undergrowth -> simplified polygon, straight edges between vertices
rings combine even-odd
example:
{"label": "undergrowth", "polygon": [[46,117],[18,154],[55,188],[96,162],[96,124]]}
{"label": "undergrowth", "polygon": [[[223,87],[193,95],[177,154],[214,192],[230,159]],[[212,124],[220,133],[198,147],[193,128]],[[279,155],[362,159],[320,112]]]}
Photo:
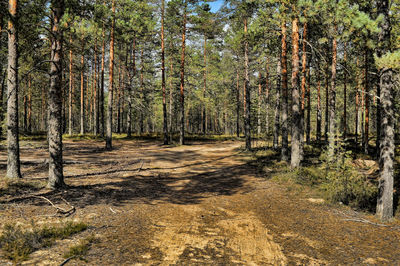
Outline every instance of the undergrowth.
{"label": "undergrowth", "polygon": [[96,237],[92,234],[85,238],[80,240],[78,244],[72,245],[66,253],[62,256],[66,259],[71,258],[79,259],[85,261],[86,261],[84,257],[87,253],[91,247],[91,245],[97,241]]}
{"label": "undergrowth", "polygon": [[31,253],[42,248],[49,247],[58,239],[64,239],[87,229],[88,225],[81,222],[76,223],[74,222],[67,222],[61,226],[47,226],[39,227],[33,223],[31,225],[32,229],[24,229],[21,225],[9,224],[4,225],[3,232],[0,238],[0,247],[2,250],[5,258],[17,263],[21,262],[28,259]]}

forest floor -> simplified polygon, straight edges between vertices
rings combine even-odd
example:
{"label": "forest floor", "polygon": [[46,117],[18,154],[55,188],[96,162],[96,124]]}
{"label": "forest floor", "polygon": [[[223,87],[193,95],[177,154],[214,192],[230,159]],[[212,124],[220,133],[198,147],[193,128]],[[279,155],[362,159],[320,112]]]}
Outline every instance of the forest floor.
{"label": "forest floor", "polygon": [[[66,140],[64,153],[66,182],[69,187],[64,191],[52,192],[44,188],[47,172],[45,141],[32,141],[21,143],[22,172],[25,179],[38,184],[16,186],[13,191],[0,189],[0,225],[12,222],[23,226],[59,223],[67,220],[82,221],[90,225],[87,230],[67,239],[59,240],[51,247],[35,251],[23,265],[59,265],[66,259],[62,256],[73,245],[92,234],[98,239],[83,258],[91,265],[207,265],[212,264],[229,265],[302,264],[308,265],[329,264],[400,264],[400,230],[398,219],[382,227],[371,214],[353,211],[348,207],[330,205],[308,190],[296,190],[271,180],[272,171],[261,171],[251,154],[241,151],[242,143],[237,141],[209,142],[196,142],[183,146],[163,146],[152,141],[138,140],[115,140],[113,151],[105,151],[103,142],[91,140]],[[76,208],[76,212],[68,218],[54,217],[55,209],[42,196],[67,209],[62,197]],[[4,147],[0,152],[0,175],[4,177],[6,165],[6,154]],[[82,265],[85,261],[72,259],[66,265]],[[0,266],[8,263],[0,258]]]}

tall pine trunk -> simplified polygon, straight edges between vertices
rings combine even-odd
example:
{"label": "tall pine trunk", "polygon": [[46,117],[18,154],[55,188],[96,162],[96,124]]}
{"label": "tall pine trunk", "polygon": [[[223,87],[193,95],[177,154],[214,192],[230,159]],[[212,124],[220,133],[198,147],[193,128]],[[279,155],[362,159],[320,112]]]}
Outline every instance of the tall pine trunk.
{"label": "tall pine trunk", "polygon": [[184,102],[185,98],[184,91],[185,79],[184,81],[185,75],[185,54],[186,38],[186,34],[187,12],[187,3],[185,0],[184,7],[184,14],[182,28],[182,39],[181,54],[180,75],[180,145],[184,145],[185,143],[185,138],[184,140],[185,132],[185,108]]}
{"label": "tall pine trunk", "polygon": [[303,155],[303,144],[304,140],[305,124],[305,106],[306,92],[307,70],[307,30],[308,30],[307,26],[307,22],[305,22],[303,28],[302,49],[302,65],[301,86],[301,116],[300,127],[301,125],[300,134],[300,153],[302,157]]}
{"label": "tall pine trunk", "polygon": [[62,50],[63,36],[60,23],[64,13],[64,0],[51,0],[51,7],[52,12],[51,17],[52,22],[51,37],[51,53],[50,76],[49,103],[48,124],[49,160],[49,172],[48,187],[52,189],[60,188],[65,186],[63,174],[63,158],[62,154],[63,150],[62,135],[62,73],[63,69],[62,64],[62,58],[63,52]]}
{"label": "tall pine trunk", "polygon": [[[380,87],[381,91],[380,96],[381,100],[382,124],[380,147],[380,168],[379,191],[376,212],[379,218],[384,221],[391,219],[393,216],[393,186],[394,180],[393,176],[394,172],[394,155],[395,151],[394,136],[394,114],[393,110],[394,106],[393,99],[394,91],[393,72],[392,68],[384,67],[379,69]],[[380,26],[381,30],[379,34],[379,44],[377,54],[380,58],[390,51],[390,31],[389,6],[389,0],[378,0],[378,13],[383,16],[383,19]]]}
{"label": "tall pine trunk", "polygon": [[162,0],[161,22],[161,55],[162,67],[161,65],[162,73],[162,93],[163,97],[162,101],[163,107],[163,139],[164,145],[168,145],[168,139],[169,141],[168,134],[168,125],[167,116],[166,95],[166,90],[165,69],[165,54],[164,33],[164,20],[165,4],[165,0]]}
{"label": "tall pine trunk", "polygon": [[206,47],[207,49],[207,37],[205,33],[204,36],[204,49],[203,54],[204,60],[204,64],[203,83],[203,102],[202,121],[202,129],[204,136],[207,132],[206,131],[206,99],[207,81],[207,52]]}
{"label": "tall pine trunk", "polygon": [[97,58],[97,39],[95,40],[94,49],[94,68],[93,87],[93,124],[93,134],[96,136],[98,134],[99,130],[99,125],[98,98],[98,93],[97,74],[98,76],[97,69],[97,63],[98,65]]}
{"label": "tall pine trunk", "polygon": [[104,89],[105,63],[105,26],[103,22],[102,35],[102,42],[101,63],[101,67],[100,82],[99,103],[99,107],[100,113],[99,111],[100,121],[101,127],[100,134],[103,138],[105,135],[105,124],[104,103]]}
{"label": "tall pine trunk", "polygon": [[7,142],[8,148],[7,171],[6,176],[9,178],[22,178],[20,170],[20,160],[19,137],[18,105],[18,55],[18,16],[17,12],[18,6],[18,0],[9,0],[9,12],[8,35],[8,72],[7,87],[8,91],[7,100]]}
{"label": "tall pine trunk", "polygon": [[337,42],[336,35],[337,31],[337,27],[335,24],[335,32],[332,43],[332,59],[331,74],[332,72],[331,79],[330,101],[329,108],[329,137],[328,135],[329,141],[329,155],[332,156],[330,159],[333,159],[333,156],[335,148],[336,126],[336,87],[337,53]]}
{"label": "tall pine trunk", "polygon": [[287,35],[287,29],[286,24],[284,21],[281,26],[281,66],[282,74],[281,72],[282,84],[282,94],[283,98],[282,105],[282,140],[281,161],[289,161],[288,134],[288,88],[287,65],[287,45],[286,41]]}
{"label": "tall pine trunk", "polygon": [[347,48],[346,50],[347,46],[345,42],[344,47],[344,79],[343,83],[344,82],[343,86],[344,86],[343,90],[344,97],[343,102],[344,100],[344,104],[343,123],[343,139],[346,140],[347,136]]}
{"label": "tall pine trunk", "polygon": [[322,119],[321,100],[321,83],[320,66],[319,59],[317,62],[317,67],[316,71],[317,77],[317,117],[316,122],[317,120],[316,131],[316,138],[319,143],[321,141],[322,131]]}
{"label": "tall pine trunk", "polygon": [[236,69],[236,134],[238,138],[240,135],[240,87],[239,83],[240,79],[239,71],[240,70]]}
{"label": "tall pine trunk", "polygon": [[278,149],[279,143],[280,122],[280,120],[281,98],[280,94],[281,88],[281,60],[279,59],[277,63],[277,68],[276,91],[276,100],[274,114],[275,119],[274,120],[274,130],[273,147],[275,150]]}
{"label": "tall pine trunk", "polygon": [[299,65],[299,29],[298,25],[299,21],[298,16],[292,20],[292,75],[291,79],[292,91],[292,130],[291,153],[291,167],[294,168],[298,167],[300,165],[301,157],[301,128],[302,130],[301,121],[300,91],[298,85]]}
{"label": "tall pine trunk", "polygon": [[257,135],[259,136],[261,133],[261,114],[262,96],[262,76],[261,71],[259,71],[258,78],[258,99],[257,116]]}
{"label": "tall pine trunk", "polygon": [[364,60],[365,66],[364,64],[365,72],[364,80],[365,94],[365,109],[364,138],[364,153],[368,155],[369,143],[369,98],[370,100],[369,93],[369,72],[368,74],[369,68],[369,61],[368,59],[369,51],[368,47],[365,47],[365,56]]}
{"label": "tall pine trunk", "polygon": [[84,44],[83,39],[82,37],[82,42],[81,67],[81,71],[80,90],[80,134],[84,134],[85,130],[85,119],[84,121],[85,116],[85,112],[84,107],[85,109],[84,99],[85,101],[84,92]]}
{"label": "tall pine trunk", "polygon": [[72,135],[73,125],[73,120],[72,116],[73,112],[73,88],[74,90],[73,83],[73,61],[72,42],[72,36],[71,34],[69,42],[70,46],[69,55],[69,102],[68,127],[68,131],[70,136]]}
{"label": "tall pine trunk", "polygon": [[250,92],[249,69],[248,47],[249,45],[247,33],[247,22],[248,22],[247,18],[244,18],[244,39],[245,37],[244,44],[244,66],[245,80],[244,84],[245,88],[245,101],[246,105],[245,112],[245,129],[246,149],[249,150],[251,149],[251,123],[250,110],[251,112],[250,103],[251,105],[250,96]]}
{"label": "tall pine trunk", "polygon": [[112,132],[113,110],[113,90],[114,84],[113,86],[114,58],[114,45],[115,15],[115,0],[113,0],[112,3],[112,21],[111,25],[110,44],[110,53],[109,76],[109,84],[107,113],[106,142],[106,149],[111,151],[112,147]]}

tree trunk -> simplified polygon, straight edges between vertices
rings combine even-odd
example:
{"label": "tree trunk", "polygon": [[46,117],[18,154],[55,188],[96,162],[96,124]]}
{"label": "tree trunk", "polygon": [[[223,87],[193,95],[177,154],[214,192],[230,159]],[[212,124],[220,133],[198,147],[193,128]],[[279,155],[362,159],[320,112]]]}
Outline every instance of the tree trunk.
{"label": "tree trunk", "polygon": [[19,134],[18,117],[18,64],[18,16],[17,12],[18,0],[9,0],[9,14],[8,39],[8,75],[7,86],[8,90],[7,101],[7,140],[8,148],[7,171],[6,176],[9,178],[22,178],[20,170]]}
{"label": "tree trunk", "polygon": [[[31,76],[29,76],[28,79],[28,115],[27,119],[28,125],[27,129],[29,133],[32,133],[32,85]],[[1,96],[0,99],[2,99]]]}
{"label": "tree trunk", "polygon": [[121,132],[121,95],[123,79],[122,63],[120,59],[119,61],[118,74],[118,85],[116,101],[117,121],[117,127],[116,131],[119,135]]}
{"label": "tree trunk", "polygon": [[[359,85],[359,81],[356,87],[355,105],[355,143],[356,147],[358,145],[358,141],[359,125],[359,97],[360,99],[359,92],[360,87]],[[357,62],[356,66],[358,66],[358,59]],[[357,79],[359,80],[358,77]]]}
{"label": "tree trunk", "polygon": [[307,69],[307,30],[308,30],[307,26],[307,22],[305,22],[303,28],[302,50],[302,66],[301,87],[301,110],[300,112],[301,116],[300,127],[301,125],[300,132],[300,150],[301,158],[303,155],[303,144],[304,140],[305,122],[305,105],[306,91]]}
{"label": "tree trunk", "polygon": [[347,136],[347,48],[346,50],[347,45],[348,44],[344,43],[344,82],[343,87],[344,85],[344,92],[343,90],[344,96],[344,100],[343,98],[344,104],[343,123],[344,124],[343,129],[343,140],[346,140]]}
{"label": "tree trunk", "polygon": [[247,150],[251,150],[251,125],[250,110],[251,112],[250,103],[251,105],[250,96],[250,91],[249,70],[249,65],[248,50],[249,42],[248,44],[247,27],[247,22],[248,22],[247,18],[244,18],[244,39],[245,37],[244,44],[244,65],[245,81],[244,86],[245,84],[245,101],[246,105],[245,114],[245,130],[246,148]]}
{"label": "tree trunk", "polygon": [[286,24],[284,21],[281,26],[281,35],[282,33],[281,40],[281,63],[282,71],[281,75],[282,81],[282,94],[283,98],[282,105],[282,140],[281,161],[289,161],[288,136],[288,88],[287,65],[287,42],[286,44],[287,32]]}
{"label": "tree trunk", "polygon": [[184,88],[185,66],[185,54],[186,38],[186,34],[187,12],[187,3],[185,0],[184,5],[184,15],[182,29],[182,40],[181,55],[180,76],[180,103],[181,107],[180,122],[180,145],[184,145],[185,143],[184,137],[185,131],[185,120],[184,99]]}
{"label": "tree trunk", "polygon": [[69,57],[69,113],[68,117],[69,123],[69,133],[70,137],[72,135],[73,125],[73,121],[72,117],[73,109],[72,111],[73,105],[73,88],[74,90],[73,83],[73,62],[72,43],[72,36],[71,34],[69,42],[70,46]]}
{"label": "tree trunk", "polygon": [[321,140],[322,132],[322,119],[321,100],[321,91],[320,64],[318,59],[317,63],[317,67],[316,71],[317,75],[317,114],[316,137],[317,141],[320,142]]}
{"label": "tree trunk", "polygon": [[[329,123],[329,65],[327,61],[326,63],[325,82],[325,123],[325,133],[324,131],[325,142],[328,142]],[[329,46],[327,49],[327,56],[329,53]]]}
{"label": "tree trunk", "polygon": [[165,4],[165,0],[162,0],[161,22],[161,51],[162,49],[161,55],[162,67],[161,65],[162,73],[162,87],[163,103],[162,101],[163,107],[163,139],[164,145],[168,145],[168,139],[169,141],[168,134],[167,108],[166,103],[166,90],[165,69],[165,54],[164,33],[164,20]]}
{"label": "tree trunk", "polygon": [[[394,180],[393,176],[394,170],[394,155],[395,151],[394,136],[394,125],[393,98],[394,92],[393,71],[391,68],[383,67],[379,71],[381,94],[382,128],[380,146],[380,167],[379,192],[376,213],[379,218],[384,221],[391,219],[393,216],[393,184]],[[377,54],[380,58],[381,57],[390,51],[390,35],[389,2],[388,0],[378,0],[378,13],[383,15],[383,20],[381,23],[381,30],[379,34],[379,44]]]}
{"label": "tree trunk", "polygon": [[310,144],[311,140],[311,71],[312,57],[312,53],[309,57],[308,61],[307,76],[308,76],[307,81],[307,95],[306,93],[307,99],[307,111],[306,130],[306,143],[309,144]]}
{"label": "tree trunk", "polygon": [[299,66],[299,31],[298,24],[299,20],[297,16],[292,22],[292,76],[291,80],[292,86],[292,130],[291,153],[291,167],[296,168],[300,165],[301,157],[301,113],[300,96],[300,92],[298,84]]}
{"label": "tree trunk", "polygon": [[102,35],[102,44],[101,65],[100,83],[99,102],[99,107],[100,113],[99,111],[100,121],[101,127],[100,134],[103,138],[105,135],[105,124],[104,103],[104,89],[105,63],[105,26],[103,22]]}
{"label": "tree trunk", "polygon": [[[145,105],[144,96],[144,87],[143,89],[144,83],[144,64],[143,47],[141,47],[141,58],[140,65],[141,63],[140,74],[140,99],[143,106]],[[144,132],[144,117],[143,112],[144,114],[144,108],[143,108],[140,113],[139,124],[139,135],[143,134]]]}
{"label": "tree trunk", "polygon": [[274,132],[273,147],[275,150],[278,149],[279,143],[280,120],[280,106],[281,98],[280,100],[281,80],[281,60],[278,60],[277,65],[277,69],[276,90],[276,101],[274,113],[275,119]]}
{"label": "tree trunk", "polygon": [[131,73],[129,78],[128,97],[128,105],[127,124],[127,136],[131,138],[132,122],[133,118],[132,107],[132,96],[133,80],[136,75],[136,40],[134,37],[133,41],[132,50],[132,65],[130,71],[127,73]]}
{"label": "tree trunk", "polygon": [[365,125],[364,134],[364,153],[368,155],[369,143],[369,94],[369,72],[368,74],[369,68],[368,56],[369,50],[367,46],[365,49],[365,66],[364,64],[365,70],[364,82],[365,90],[365,120],[364,127]]}
{"label": "tree trunk", "polygon": [[171,74],[170,74],[169,91],[169,115],[170,121],[169,128],[170,138],[171,144],[173,141],[173,118],[172,114],[174,102],[173,97],[173,87],[172,83],[173,71],[173,63],[171,59],[170,66],[170,70]]}
{"label": "tree trunk", "polygon": [[269,124],[270,126],[269,119],[269,106],[270,108],[269,101],[270,94],[269,77],[269,61],[267,57],[266,64],[266,68],[265,87],[265,106],[266,110],[265,121],[265,127],[267,139],[269,136]]}
{"label": "tree trunk", "polygon": [[330,159],[333,159],[335,148],[336,126],[336,87],[337,53],[337,42],[336,37],[337,29],[337,25],[335,25],[335,33],[333,38],[332,47],[332,66],[331,87],[330,94],[329,115],[330,113],[329,120],[329,151]]}
{"label": "tree trunk", "polygon": [[94,70],[93,89],[93,123],[94,121],[93,129],[93,133],[96,137],[99,131],[99,121],[98,102],[98,94],[97,77],[98,73],[97,72],[97,64],[98,66],[97,57],[97,38],[96,38],[94,46]]}
{"label": "tree trunk", "polygon": [[207,55],[206,51],[207,43],[207,37],[205,33],[204,35],[204,53],[203,51],[204,57],[204,65],[203,84],[204,82],[203,91],[203,98],[204,104],[203,102],[202,121],[202,129],[204,136],[207,132],[206,131],[206,122],[205,124],[206,118],[206,98],[207,80]]}
{"label": "tree trunk", "polygon": [[62,135],[62,119],[61,115],[62,109],[62,57],[63,53],[62,48],[63,37],[60,24],[64,13],[64,0],[51,0],[51,8],[52,12],[51,17],[52,21],[51,38],[52,45],[51,46],[50,82],[49,97],[49,127],[48,131],[49,153],[49,174],[48,187],[52,189],[60,188],[65,186],[63,175],[63,158],[62,154],[63,150]]}
{"label": "tree trunk", "polygon": [[81,64],[81,71],[80,90],[80,130],[80,134],[84,135],[85,130],[84,125],[85,127],[84,121],[85,123],[84,118],[85,113],[84,110],[85,106],[84,101],[85,100],[84,93],[84,43],[82,38],[82,45]]}
{"label": "tree trunk", "polygon": [[236,70],[236,134],[239,139],[240,135],[240,88],[239,81],[240,77],[239,76],[239,72],[237,68]]}
{"label": "tree trunk", "polygon": [[115,17],[115,0],[113,0],[112,3],[112,21],[111,25],[110,44],[110,55],[109,76],[109,89],[107,113],[107,118],[106,147],[107,151],[112,149],[112,119],[113,113],[112,115],[113,109],[112,105],[113,103],[113,82],[114,60],[114,39]]}
{"label": "tree trunk", "polygon": [[260,136],[261,132],[261,114],[262,96],[262,76],[261,71],[260,69],[258,76],[259,83],[258,86],[258,100],[257,117],[257,135]]}

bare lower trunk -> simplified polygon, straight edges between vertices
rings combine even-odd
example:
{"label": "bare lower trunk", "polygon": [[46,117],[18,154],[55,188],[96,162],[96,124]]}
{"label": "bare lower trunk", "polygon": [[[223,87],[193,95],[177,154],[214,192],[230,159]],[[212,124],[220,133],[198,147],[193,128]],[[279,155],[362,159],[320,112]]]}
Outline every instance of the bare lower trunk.
{"label": "bare lower trunk", "polygon": [[108,100],[107,115],[107,120],[106,141],[106,149],[111,151],[112,147],[112,128],[113,114],[112,116],[113,109],[112,104],[113,106],[113,82],[114,60],[114,39],[115,17],[115,0],[113,0],[112,3],[112,21],[110,39],[110,58],[109,77],[110,75],[109,82]]}
{"label": "bare lower trunk", "polygon": [[85,127],[85,122],[84,118],[85,114],[85,110],[84,98],[85,100],[84,93],[84,48],[83,39],[82,42],[82,46],[81,65],[81,71],[80,96],[81,96],[80,101],[80,134],[84,134],[85,130],[84,125]]}
{"label": "bare lower trunk", "polygon": [[292,125],[291,158],[291,167],[294,168],[298,167],[300,165],[301,157],[301,113],[300,96],[300,92],[298,84],[299,64],[299,37],[298,18],[296,17],[292,22],[292,76],[291,80],[292,86]]}
{"label": "bare lower trunk", "polygon": [[281,26],[282,33],[281,40],[281,63],[282,71],[281,75],[282,81],[282,94],[283,98],[282,105],[282,140],[281,161],[289,161],[288,136],[288,89],[287,66],[287,48],[286,39],[287,29],[284,21]]}
{"label": "bare lower trunk", "polygon": [[[337,44],[336,35],[335,37],[334,35],[332,46],[332,66],[331,87],[330,94],[329,115],[330,113],[329,120],[329,155],[332,156],[330,159],[333,159],[333,156],[335,148],[336,126],[336,79],[337,57]],[[336,34],[337,30],[337,26],[335,25],[335,36]]]}
{"label": "bare lower trunk", "polygon": [[275,119],[274,122],[274,130],[273,147],[274,149],[278,149],[279,142],[280,122],[280,105],[281,101],[280,97],[281,83],[281,60],[278,60],[277,66],[277,70],[276,89],[276,99],[274,115]]}
{"label": "bare lower trunk", "polygon": [[68,125],[69,129],[69,133],[70,137],[72,135],[73,125],[73,121],[72,117],[73,109],[72,111],[73,105],[73,71],[72,73],[73,67],[73,62],[72,43],[72,36],[70,36],[69,45],[70,43],[69,60],[69,111],[68,118],[69,122]]}
{"label": "bare lower trunk", "polygon": [[64,13],[64,0],[52,0],[51,4],[52,16],[51,14],[52,22],[52,36],[50,74],[49,105],[49,127],[48,131],[49,153],[49,174],[48,187],[54,189],[60,188],[65,186],[63,175],[63,158],[62,153],[63,149],[62,138],[62,120],[61,116],[62,108],[62,69],[63,71],[62,62],[62,46],[63,38],[60,24]]}
{"label": "bare lower trunk", "polygon": [[105,124],[104,105],[104,85],[105,65],[105,27],[103,23],[102,36],[102,46],[101,65],[100,89],[99,96],[99,107],[100,113],[99,111],[100,121],[101,127],[100,134],[103,138],[105,135]]}
{"label": "bare lower trunk", "polygon": [[166,95],[166,91],[165,70],[165,55],[164,34],[164,16],[165,4],[165,0],[162,0],[162,7],[161,28],[161,49],[162,51],[161,55],[162,67],[161,65],[162,73],[162,93],[163,97],[162,101],[163,109],[163,139],[164,145],[168,145],[168,139],[169,141],[168,134],[167,116]]}
{"label": "bare lower trunk", "polygon": [[97,72],[97,39],[95,40],[94,49],[94,68],[93,87],[93,113],[93,133],[95,136],[97,135],[99,130],[98,125],[99,121],[98,112],[98,94],[97,77],[98,73]]}
{"label": "bare lower trunk", "polygon": [[[392,69],[385,67],[379,70],[380,85],[381,91],[381,98],[382,126],[380,146],[380,168],[379,191],[376,212],[379,218],[384,221],[391,219],[393,216],[393,188],[394,180],[393,176],[394,172],[394,155],[395,151],[394,136],[394,123],[393,100],[394,90],[393,73]],[[380,0],[377,4],[379,14],[383,15],[383,20],[381,23],[381,30],[379,34],[379,39],[378,56],[381,57],[390,51],[390,31],[389,8],[389,0]]]}
{"label": "bare lower trunk", "polygon": [[244,63],[245,81],[244,86],[245,84],[245,101],[246,105],[245,112],[245,133],[246,145],[246,149],[249,150],[251,149],[251,123],[250,112],[251,108],[250,107],[251,102],[250,99],[250,89],[249,72],[248,67],[249,69],[248,49],[247,28],[247,18],[244,18],[244,29],[245,39],[244,46],[245,44],[244,51]]}
{"label": "bare lower trunk", "polygon": [[185,119],[184,92],[185,62],[185,53],[186,37],[187,7],[187,3],[185,2],[183,23],[182,34],[182,41],[181,56],[180,77],[180,108],[181,106],[180,115],[180,144],[183,145],[185,144],[185,138],[184,140],[185,132]]}
{"label": "bare lower trunk", "polygon": [[321,141],[322,129],[322,119],[321,100],[321,85],[319,61],[318,60],[316,72],[317,74],[317,122],[316,137],[317,141]]}
{"label": "bare lower trunk", "polygon": [[258,99],[257,116],[257,135],[259,136],[261,133],[261,114],[262,96],[262,78],[261,71],[259,71],[259,75],[258,77],[259,81],[258,88]]}
{"label": "bare lower trunk", "polygon": [[343,139],[346,140],[347,136],[347,55],[346,42],[344,45],[344,82],[343,87],[344,85],[344,92],[343,90],[344,96],[344,100],[343,98],[344,104],[343,123],[344,124],[343,131]]}
{"label": "bare lower trunk", "polygon": [[17,19],[18,17],[17,12],[18,0],[9,0],[9,13],[10,15],[8,31],[8,77],[7,86],[8,90],[7,101],[7,142],[8,148],[7,171],[6,176],[9,178],[22,178],[20,170],[19,134],[18,107],[18,40],[18,23]]}
{"label": "bare lower trunk", "polygon": [[369,72],[368,65],[369,67],[368,56],[369,50],[366,46],[365,51],[365,74],[364,78],[365,94],[365,120],[364,139],[364,153],[368,155],[369,143],[369,94],[369,75],[368,70]]}
{"label": "bare lower trunk", "polygon": [[239,77],[239,72],[240,71],[236,70],[236,134],[238,138],[240,135],[240,94]]}

